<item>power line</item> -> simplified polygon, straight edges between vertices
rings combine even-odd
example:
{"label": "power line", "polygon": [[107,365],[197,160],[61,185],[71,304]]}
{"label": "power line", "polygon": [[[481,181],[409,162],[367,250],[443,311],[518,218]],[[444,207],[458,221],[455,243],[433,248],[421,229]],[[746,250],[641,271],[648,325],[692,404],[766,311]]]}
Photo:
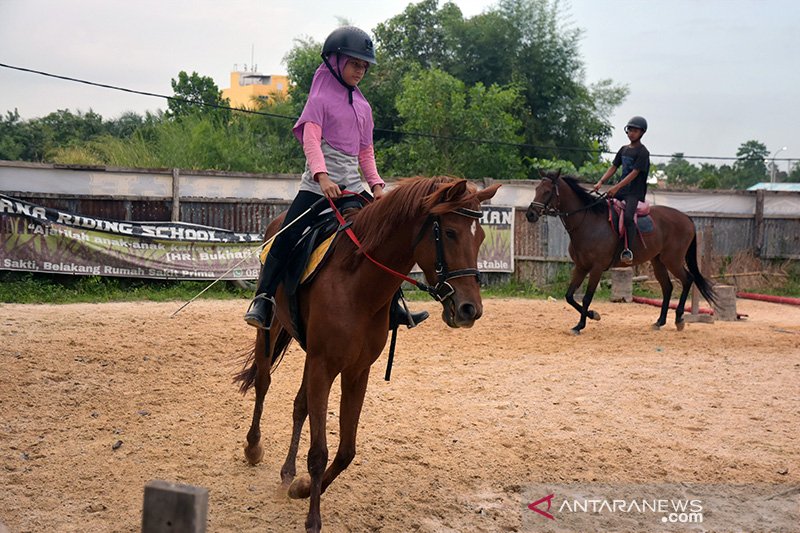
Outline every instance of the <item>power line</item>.
{"label": "power line", "polygon": [[[237,108],[203,101],[193,100],[133,89],[75,78],[17,66],[0,63],[0,67],[97,87],[146,96],[161,98],[171,101],[179,102],[225,110],[297,121],[298,117],[241,108]],[[616,154],[616,152],[604,150],[562,146],[536,145],[525,143],[517,143],[487,139],[480,139],[456,136],[447,136],[428,133],[401,131],[388,129],[374,128],[376,132],[393,135],[435,139],[456,142],[464,142],[540,150],[551,150],[606,154]],[[743,158],[720,156],[703,156],[681,155],[681,159],[729,160],[738,161],[763,161],[766,159],[754,158]],[[651,154],[650,157],[673,158],[675,154]],[[769,158],[774,161],[790,161],[795,160],[790,158]]]}

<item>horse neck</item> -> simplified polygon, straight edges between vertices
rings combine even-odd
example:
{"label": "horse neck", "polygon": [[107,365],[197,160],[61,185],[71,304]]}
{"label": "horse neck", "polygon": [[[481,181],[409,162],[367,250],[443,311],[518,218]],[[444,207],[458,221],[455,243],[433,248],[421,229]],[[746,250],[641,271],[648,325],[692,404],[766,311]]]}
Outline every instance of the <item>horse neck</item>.
{"label": "horse neck", "polygon": [[[385,238],[375,246],[373,250],[367,252],[376,261],[402,275],[408,275],[414,265],[414,228],[418,226],[418,220],[412,219],[397,224],[391,233],[387,233]],[[351,261],[352,255],[356,252],[354,243],[350,242],[351,247],[347,246],[343,254],[344,268],[348,270],[347,275],[355,280],[358,286],[381,287],[386,289],[380,291],[393,295],[403,282],[401,278],[385,271],[377,266],[364,255],[353,269]],[[354,233],[360,237],[357,222],[353,227]]]}
{"label": "horse neck", "polygon": [[589,209],[577,211],[586,206],[583,202],[567,183],[561,179],[557,184],[559,195],[559,211],[565,213],[573,213],[568,216],[561,216],[564,225],[569,232],[582,229],[587,230],[594,226],[591,224],[584,224],[585,218],[598,216]]}

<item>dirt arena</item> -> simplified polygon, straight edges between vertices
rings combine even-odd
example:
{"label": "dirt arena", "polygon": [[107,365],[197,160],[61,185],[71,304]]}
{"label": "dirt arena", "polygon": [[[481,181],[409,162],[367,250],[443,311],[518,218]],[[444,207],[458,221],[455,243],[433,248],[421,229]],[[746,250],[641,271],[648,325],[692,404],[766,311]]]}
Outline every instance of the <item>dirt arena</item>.
{"label": "dirt arena", "polygon": [[[678,333],[671,322],[663,331],[650,331],[659,310],[646,305],[598,303],[602,322],[591,322],[580,338],[567,334],[578,316],[561,301],[494,299],[485,301],[484,317],[470,330],[450,330],[443,324],[434,302],[413,303],[435,315],[414,331],[401,330],[392,381],[383,382],[386,354],[375,364],[362,417],[357,458],[323,496],[322,515],[326,531],[517,531],[523,529],[523,488],[532,483],[586,481],[625,482],[800,483],[800,308],[740,299],[738,307],[749,319],[733,323],[691,324]],[[241,397],[230,378],[240,367],[236,354],[252,343],[253,332],[240,318],[247,301],[197,301],[172,320],[168,318],[180,303],[41,305],[0,305],[0,521],[12,532],[139,531],[144,483],[156,478],[209,488],[209,532],[301,531],[308,501],[292,501],[279,491],[279,472],[289,441],[292,401],[301,377],[302,353],[294,344],[274,377],[263,417],[265,461],[254,468],[245,463],[242,447],[252,414],[253,394]],[[329,410],[331,457],[337,440],[338,393],[334,392]],[[306,428],[297,469],[305,471]]]}

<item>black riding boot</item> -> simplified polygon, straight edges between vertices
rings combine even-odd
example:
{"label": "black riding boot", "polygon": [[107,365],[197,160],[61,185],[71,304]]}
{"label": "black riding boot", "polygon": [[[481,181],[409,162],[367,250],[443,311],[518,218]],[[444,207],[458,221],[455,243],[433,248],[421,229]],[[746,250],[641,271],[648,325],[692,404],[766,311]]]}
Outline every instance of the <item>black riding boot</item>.
{"label": "black riding boot", "polygon": [[275,301],[274,296],[279,281],[277,274],[281,266],[281,262],[270,253],[268,253],[259,278],[255,297],[252,301],[248,310],[244,316],[244,320],[250,325],[262,329],[269,329],[272,321]]}
{"label": "black riding boot", "polygon": [[390,312],[390,329],[394,329],[396,326],[403,325],[407,326],[409,329],[415,327],[428,318],[430,314],[426,311],[415,313],[410,312],[407,307],[404,300],[402,290],[398,290],[394,295]]}

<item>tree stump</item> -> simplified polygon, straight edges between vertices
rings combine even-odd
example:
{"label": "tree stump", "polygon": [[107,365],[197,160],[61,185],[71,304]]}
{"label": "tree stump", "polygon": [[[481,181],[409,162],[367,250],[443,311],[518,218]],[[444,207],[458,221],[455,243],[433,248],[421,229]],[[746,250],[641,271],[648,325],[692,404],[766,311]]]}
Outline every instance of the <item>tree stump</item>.
{"label": "tree stump", "polygon": [[208,504],[208,492],[205,488],[188,485],[183,485],[154,479],[146,484],[144,492],[144,504],[142,522],[142,533],[205,533]]}
{"label": "tree stump", "polygon": [[610,300],[613,302],[624,302],[629,303],[633,301],[632,289],[633,269],[629,267],[622,268],[611,268],[611,275],[612,280],[611,287],[611,295]]}

